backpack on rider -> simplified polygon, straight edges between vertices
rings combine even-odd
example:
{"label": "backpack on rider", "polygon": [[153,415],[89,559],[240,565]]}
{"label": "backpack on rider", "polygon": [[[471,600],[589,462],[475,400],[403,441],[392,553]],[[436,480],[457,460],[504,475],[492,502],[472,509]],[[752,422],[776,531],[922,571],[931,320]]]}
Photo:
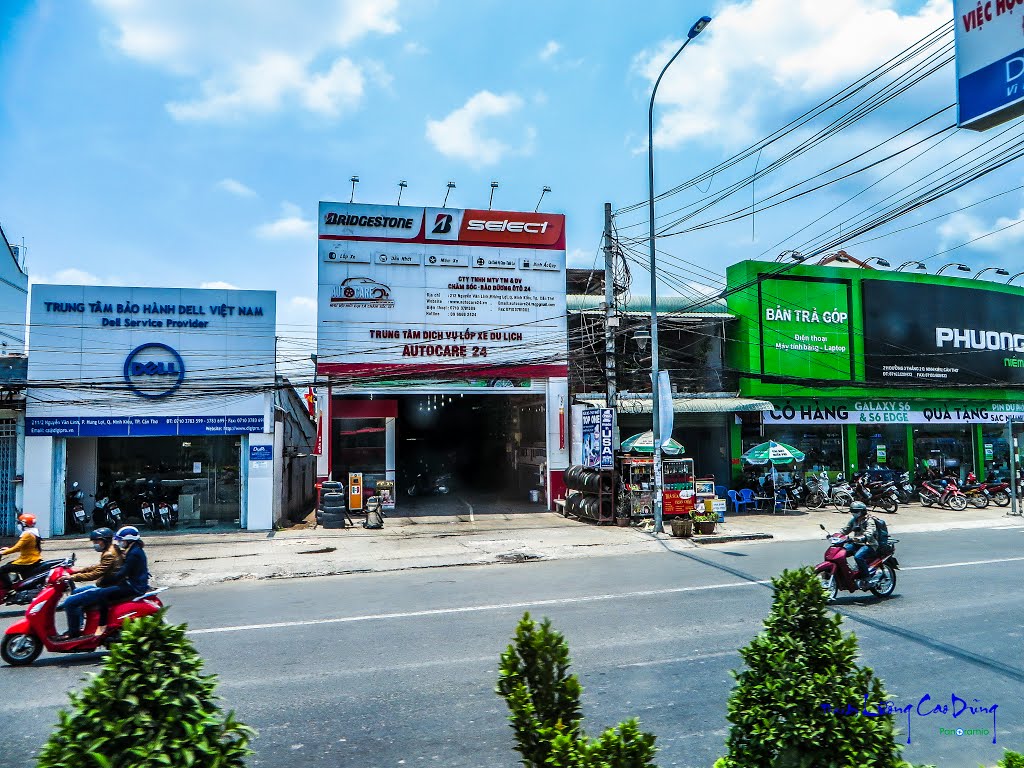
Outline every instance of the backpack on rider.
{"label": "backpack on rider", "polygon": [[879,550],[886,549],[889,545],[889,534],[886,521],[873,515],[872,518],[876,526],[876,534]]}

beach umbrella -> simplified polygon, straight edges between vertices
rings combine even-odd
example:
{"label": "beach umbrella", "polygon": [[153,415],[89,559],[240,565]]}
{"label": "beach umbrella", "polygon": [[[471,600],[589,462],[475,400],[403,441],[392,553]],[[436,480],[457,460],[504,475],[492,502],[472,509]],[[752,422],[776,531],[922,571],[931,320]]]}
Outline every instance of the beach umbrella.
{"label": "beach umbrella", "polygon": [[[622,441],[621,446],[622,453],[653,453],[653,431],[647,431],[647,432],[636,434]],[[671,455],[681,455],[685,451],[684,446],[671,438],[663,440],[662,452]]]}
{"label": "beach umbrella", "polygon": [[770,463],[773,467],[777,465],[803,462],[806,454],[787,444],[768,441],[752,448],[742,454],[741,459],[749,464],[758,465],[766,465]]}

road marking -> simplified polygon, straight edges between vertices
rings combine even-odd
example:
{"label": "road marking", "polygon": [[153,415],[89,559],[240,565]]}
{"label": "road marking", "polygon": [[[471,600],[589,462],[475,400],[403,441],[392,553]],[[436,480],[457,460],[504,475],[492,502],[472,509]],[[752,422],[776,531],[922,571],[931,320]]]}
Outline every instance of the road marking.
{"label": "road marking", "polygon": [[1024,561],[1024,557],[1005,558],[984,560],[931,565],[906,567],[900,566],[899,570],[903,571],[922,570],[971,566]]}
{"label": "road marking", "polygon": [[644,597],[770,584],[769,580],[724,583],[700,586],[667,588],[619,593],[493,604],[390,613],[372,614],[333,618],[207,628],[189,630],[189,634],[206,634],[323,625],[422,617],[527,608],[542,606],[565,605]]}
{"label": "road marking", "polygon": [[[714,590],[766,585],[770,584],[770,580],[732,582],[698,586],[668,588],[551,599],[434,609],[415,611],[359,615],[344,617],[206,628],[188,630],[191,635],[222,633],[285,628],[413,618],[562,605],[566,605]],[[1005,558],[919,566],[900,567],[900,571],[909,571],[972,566],[1024,561],[1024,557]]]}

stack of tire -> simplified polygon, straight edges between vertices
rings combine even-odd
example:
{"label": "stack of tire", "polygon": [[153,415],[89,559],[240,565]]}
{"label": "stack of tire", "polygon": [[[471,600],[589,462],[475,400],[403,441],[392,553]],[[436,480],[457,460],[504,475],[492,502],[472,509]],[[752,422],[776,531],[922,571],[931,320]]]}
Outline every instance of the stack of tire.
{"label": "stack of tire", "polygon": [[614,519],[612,496],[613,486],[612,475],[581,465],[574,465],[564,470],[564,479],[566,488],[574,493],[568,494],[566,500],[565,515],[590,519],[600,522],[608,522]]}
{"label": "stack of tire", "polygon": [[343,483],[335,481],[324,481],[321,486],[320,507],[317,511],[317,523],[325,528],[345,528],[347,521],[347,509]]}

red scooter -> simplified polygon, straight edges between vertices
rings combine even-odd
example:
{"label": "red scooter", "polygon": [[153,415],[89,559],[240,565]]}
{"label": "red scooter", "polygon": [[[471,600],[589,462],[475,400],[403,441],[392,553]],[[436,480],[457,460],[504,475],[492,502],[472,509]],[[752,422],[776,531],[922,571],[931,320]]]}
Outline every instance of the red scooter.
{"label": "red scooter", "polygon": [[96,635],[99,613],[98,606],[87,609],[82,636],[63,640],[56,639],[55,610],[66,589],[64,579],[69,577],[73,558],[68,558],[48,573],[45,587],[27,608],[25,618],[8,627],[0,644],[0,656],[7,663],[14,666],[28,665],[36,660],[44,648],[53,653],[79,653],[92,652],[103,646],[108,647],[119,640],[123,623],[128,619],[155,614],[163,607],[157,595],[162,589],[149,592],[139,597],[110,605],[108,609],[108,622],[106,630],[101,635]]}
{"label": "red scooter", "polygon": [[64,562],[63,558],[38,562],[34,565],[26,566],[18,574],[19,578],[12,581],[12,586],[8,589],[0,585],[0,605],[28,605],[39,593],[44,587],[47,573],[50,569]]}
{"label": "red scooter", "polygon": [[851,570],[847,560],[848,555],[844,546],[847,541],[847,536],[840,534],[829,534],[822,524],[830,544],[825,553],[823,561],[815,567],[829,601],[835,600],[840,590],[853,593],[860,591],[869,591],[877,597],[888,597],[894,592],[896,585],[896,570],[900,567],[895,555],[895,544],[899,539],[890,538],[885,546],[879,548],[876,556],[869,566],[876,571],[864,587],[858,586],[859,573]]}

